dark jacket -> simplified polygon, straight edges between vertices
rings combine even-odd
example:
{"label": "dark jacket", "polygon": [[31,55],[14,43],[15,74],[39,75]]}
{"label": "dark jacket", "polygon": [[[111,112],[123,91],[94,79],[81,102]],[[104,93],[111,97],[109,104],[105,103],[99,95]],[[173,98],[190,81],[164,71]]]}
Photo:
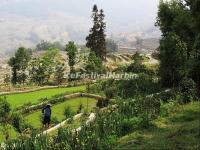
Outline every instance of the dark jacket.
{"label": "dark jacket", "polygon": [[42,109],[42,114],[43,112],[44,116],[46,116],[50,117],[51,115],[51,108],[47,106]]}

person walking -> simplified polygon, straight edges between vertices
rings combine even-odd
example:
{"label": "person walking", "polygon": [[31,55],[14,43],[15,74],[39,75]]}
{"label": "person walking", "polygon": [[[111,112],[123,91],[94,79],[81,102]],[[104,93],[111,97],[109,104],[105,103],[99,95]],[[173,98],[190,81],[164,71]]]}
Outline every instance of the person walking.
{"label": "person walking", "polygon": [[48,128],[49,128],[51,120],[51,106],[52,105],[48,104],[42,109],[43,117],[43,127]]}

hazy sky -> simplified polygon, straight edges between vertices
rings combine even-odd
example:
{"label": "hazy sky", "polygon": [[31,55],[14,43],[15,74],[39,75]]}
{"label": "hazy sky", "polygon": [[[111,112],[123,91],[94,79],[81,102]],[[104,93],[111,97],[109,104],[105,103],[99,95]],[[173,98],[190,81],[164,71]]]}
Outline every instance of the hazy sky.
{"label": "hazy sky", "polygon": [[92,24],[91,19],[91,13],[93,5],[97,4],[99,9],[103,9],[105,13],[107,26],[106,31],[107,36],[127,36],[129,34],[136,36],[140,35],[142,38],[155,37],[161,36],[159,30],[154,27],[159,0],[0,0],[0,48],[0,52],[9,49],[15,49],[21,45],[28,47],[32,47],[37,43],[42,40],[55,41],[59,41],[65,43],[70,40],[75,41],[79,43],[85,43],[85,37],[87,36]]}
{"label": "hazy sky", "polygon": [[41,17],[45,17],[53,13],[63,13],[69,15],[83,17],[87,19],[89,19],[91,13],[91,9],[94,4],[97,4],[99,8],[103,8],[105,12],[107,17],[106,17],[109,22],[113,23],[117,22],[118,23],[125,24],[130,22],[134,22],[146,20],[150,20],[154,23],[156,17],[157,7],[159,0],[0,0],[1,1],[0,6],[0,13],[1,15],[5,13],[25,16],[38,18]]}

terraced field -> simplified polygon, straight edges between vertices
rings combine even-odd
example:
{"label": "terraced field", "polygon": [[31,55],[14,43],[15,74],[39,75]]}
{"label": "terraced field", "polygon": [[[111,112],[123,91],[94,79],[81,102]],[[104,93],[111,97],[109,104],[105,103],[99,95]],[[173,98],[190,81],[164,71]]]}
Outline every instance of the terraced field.
{"label": "terraced field", "polygon": [[[23,93],[17,94],[11,94],[3,96],[0,96],[1,97],[6,97],[6,99],[10,104],[12,109],[19,107],[26,103],[28,103],[35,104],[40,103],[40,99],[45,98],[49,99],[56,95],[63,94],[70,94],[80,92],[85,92],[86,88],[85,86],[78,86],[76,87],[57,88],[49,89],[43,89],[38,91],[32,92]],[[74,111],[77,110],[79,104],[81,103],[86,107],[88,100],[88,105],[89,109],[87,110],[91,110],[92,107],[96,105],[96,99],[78,98],[76,99],[69,100],[63,103],[58,104],[52,107],[52,113],[53,117],[56,117],[59,121],[63,121],[61,120],[65,119],[63,114],[64,110],[64,108],[68,105],[70,105]],[[25,117],[32,126],[33,124],[33,127],[38,128],[41,126],[40,121],[41,110],[29,115]],[[9,126],[10,138],[14,138],[17,136],[17,132],[14,130],[12,126]],[[0,127],[0,141],[3,141],[4,137],[3,136],[3,130],[1,126]]]}
{"label": "terraced field", "polygon": [[[86,89],[86,87],[84,86],[79,86],[75,87],[72,87],[60,88],[46,89],[33,92],[23,93],[18,94],[14,94],[6,95],[6,98],[9,103],[10,103],[12,108],[16,108],[23,105],[23,104],[27,103],[36,104],[40,102],[39,100],[43,98],[47,98],[47,99],[51,98],[56,95],[63,94],[68,94],[80,92],[84,92]],[[5,96],[0,96],[3,97]]]}
{"label": "terraced field", "polygon": [[[83,106],[83,111],[85,108],[86,110],[88,105],[88,112],[89,111],[91,111],[96,105],[97,100],[92,98],[91,98],[79,97],[81,98],[77,98],[65,101],[65,102],[52,106],[52,118],[57,118],[59,122],[63,121],[65,119],[64,112],[65,107],[70,106],[75,113],[76,113],[77,110],[80,104],[84,105]],[[35,128],[40,128],[41,126],[41,122],[40,118],[42,113],[40,109],[39,111],[33,113],[27,116],[26,117],[27,121]]]}
{"label": "terraced field", "polygon": [[[92,98],[80,97],[81,98],[76,98],[68,100],[66,100],[66,101],[52,106],[52,118],[55,118],[60,122],[64,120],[65,120],[64,111],[64,109],[68,106],[70,106],[71,107],[73,112],[76,113],[80,104],[84,105],[83,106],[83,111],[86,110],[90,111],[96,106],[97,100]],[[37,111],[32,113],[26,116],[24,116],[26,121],[35,128],[38,129],[40,129],[42,126],[41,121],[42,111],[40,110]],[[9,125],[9,131],[10,137],[8,138],[16,138],[18,134],[11,125],[10,127]],[[4,140],[3,131],[1,125],[0,128],[0,142]],[[75,123],[76,127],[78,124],[79,123]]]}

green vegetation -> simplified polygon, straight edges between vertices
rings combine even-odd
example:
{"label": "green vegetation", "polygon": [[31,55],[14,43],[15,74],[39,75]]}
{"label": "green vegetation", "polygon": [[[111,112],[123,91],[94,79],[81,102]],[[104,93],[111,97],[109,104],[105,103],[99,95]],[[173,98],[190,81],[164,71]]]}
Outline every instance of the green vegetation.
{"label": "green vegetation", "polygon": [[[66,100],[67,101],[53,106],[52,107],[52,118],[56,117],[60,123],[62,121],[66,118],[64,112],[64,111],[67,106],[70,106],[73,112],[76,112],[78,109],[80,104],[84,105],[83,106],[83,108],[87,109],[88,106],[88,111],[91,111],[92,109],[92,108],[96,107],[97,100],[90,98],[78,98],[74,99]],[[41,111],[38,111],[26,116],[26,118],[31,125],[35,128],[40,128],[41,126],[40,115],[41,117]]]}
{"label": "green vegetation", "polygon": [[85,65],[85,68],[88,73],[95,72],[100,73],[104,71],[105,69],[103,65],[103,63],[100,58],[96,56],[94,52],[90,52],[89,56],[88,57],[87,61]]}
{"label": "green vegetation", "polygon": [[199,89],[200,81],[200,69],[198,69],[200,66],[200,36],[200,32],[199,28],[200,22],[199,15],[200,17],[200,9],[199,0],[175,0],[171,1],[160,1],[157,20],[157,24],[162,32],[162,38],[160,44],[159,50],[160,54],[160,72],[161,80],[164,86],[172,87],[177,86],[180,82],[182,78],[187,77],[192,78],[197,84]]}
{"label": "green vegetation", "polygon": [[176,112],[170,113],[170,115],[166,117],[161,117],[153,121],[154,126],[147,130],[139,130],[123,137],[119,139],[117,145],[114,149],[139,149],[148,150],[149,148],[154,149],[164,149],[162,148],[174,150],[177,149],[198,149],[200,145],[199,144],[200,131],[199,128],[200,120],[199,122],[200,112],[200,103],[198,102],[194,102],[196,103],[191,103],[184,106],[181,106]]}
{"label": "green vegetation", "polygon": [[3,135],[5,136],[5,140],[8,140],[9,136],[9,132],[10,128],[9,124],[10,120],[10,110],[11,112],[10,104],[4,99],[0,98],[0,125],[2,128],[1,127]]}
{"label": "green vegetation", "polygon": [[[17,137],[18,133],[15,129],[13,129],[15,128],[10,125],[8,125],[8,129],[9,139],[13,139]],[[0,127],[0,142],[3,142],[5,139],[6,138],[4,133],[4,129],[1,125]]]}
{"label": "green vegetation", "polygon": [[30,63],[30,67],[28,71],[29,73],[30,78],[30,82],[37,83],[35,84],[42,85],[47,84],[49,83],[49,79],[53,76],[55,72],[55,68],[60,62],[60,57],[61,57],[58,49],[56,49],[50,48],[42,57],[38,58],[32,58],[32,59]]}
{"label": "green vegetation", "polygon": [[15,54],[15,56],[11,58],[10,59],[8,63],[12,69],[12,80],[11,78],[12,84],[16,85],[17,83],[21,84],[22,83],[24,84],[27,77],[26,70],[28,66],[28,63],[30,59],[30,52],[26,49],[24,47],[20,47]]}
{"label": "green vegetation", "polygon": [[78,50],[77,49],[76,45],[74,44],[75,43],[70,41],[66,46],[65,52],[66,50],[68,57],[69,61],[68,59],[68,64],[70,67],[70,72],[73,73],[74,71],[74,66],[76,62],[76,55]]}
{"label": "green vegetation", "polygon": [[93,25],[93,26],[90,31],[90,33],[86,38],[87,43],[86,44],[87,47],[90,48],[91,51],[95,53],[97,57],[99,57],[102,61],[106,59],[106,34],[105,36],[106,23],[104,22],[105,14],[104,16],[104,12],[101,8],[101,10],[98,10],[97,5],[94,5],[92,13]]}
{"label": "green vegetation", "polygon": [[92,94],[93,93],[104,95],[107,95],[114,94],[114,95],[110,97],[118,97],[118,96],[122,98],[131,98],[136,97],[139,95],[147,95],[151,94],[156,93],[164,89],[165,88],[162,88],[160,84],[157,80],[156,76],[152,76],[142,73],[137,75],[139,76],[138,77],[134,79],[126,80],[115,80],[109,79],[111,80],[100,81],[90,86],[89,90]]}
{"label": "green vegetation", "polygon": [[51,48],[62,50],[64,50],[64,46],[59,42],[53,42],[53,43],[46,41],[42,40],[41,42],[37,44],[35,50],[38,51],[49,50]]}
{"label": "green vegetation", "polygon": [[[75,87],[59,88],[49,89],[41,90],[33,92],[17,94],[6,95],[6,98],[7,100],[10,104],[12,108],[16,108],[23,105],[24,104],[30,103],[32,104],[36,104],[40,102],[40,99],[48,98],[47,99],[54,97],[53,96],[62,94],[67,93],[67,94],[79,92],[84,92],[85,90],[85,86],[77,86],[79,87]],[[0,96],[3,97],[5,96]]]}
{"label": "green vegetation", "polygon": [[127,68],[126,67],[124,71],[138,74],[139,73],[143,73],[151,75],[155,75],[157,71],[154,69],[150,69],[150,67],[148,67],[142,63],[148,58],[146,58],[143,56],[141,56],[137,51],[132,57],[132,58],[134,62],[132,62]]}
{"label": "green vegetation", "polygon": [[[68,88],[60,88],[44,90],[29,93],[8,95],[6,100],[0,101],[0,121],[7,149],[11,150],[32,148],[33,150],[38,149],[47,149],[51,150],[60,149],[85,150],[100,149],[98,150],[113,149],[167,149],[198,149],[199,145],[200,129],[199,125],[200,109],[199,96],[200,86],[200,35],[199,24],[200,26],[199,12],[200,0],[181,0],[165,1],[161,0],[158,13],[157,24],[160,28],[162,32],[162,37],[160,43],[158,57],[160,60],[159,71],[155,68],[145,66],[143,62],[148,59],[138,53],[133,56],[133,62],[128,66],[120,67],[116,70],[121,73],[128,72],[137,74],[134,78],[127,80],[106,79],[97,81],[96,83],[90,86],[88,81],[87,89],[83,86]],[[70,119],[65,127],[49,135],[45,135],[37,136],[41,127],[41,111],[37,111],[23,116],[36,131],[28,126],[25,127],[31,132],[26,135],[22,134],[18,139],[13,140],[9,140],[8,131],[12,130],[10,123],[20,133],[25,124],[21,114],[10,113],[11,108],[18,107],[29,102],[35,104],[50,98],[56,98],[64,100],[63,94],[66,94],[81,91],[85,91],[106,96],[106,100],[96,100],[92,98],[79,98],[62,101],[58,104],[52,105],[52,123],[56,124],[76,113],[84,112],[84,117],[77,122]],[[103,10],[99,10],[95,4],[93,8],[92,18],[94,23],[89,35],[86,39],[86,46],[90,48],[90,52],[86,60],[85,67],[81,72],[85,72],[89,73],[94,72],[102,73],[106,71],[103,62],[106,58],[106,38],[105,33],[106,23],[103,21],[105,16]],[[61,64],[57,49],[49,49],[42,57],[33,59],[29,66],[31,80],[26,83],[32,82],[40,85],[49,84],[56,79],[56,85],[61,85],[65,68],[65,65],[56,67]],[[24,72],[27,67],[27,62],[15,61],[19,64],[14,65],[15,59],[18,60],[17,55],[11,60],[13,74],[12,78],[16,79],[14,83],[22,84],[18,80],[17,71]],[[69,59],[70,72],[74,72],[74,68],[77,49],[73,42],[69,42],[66,48]],[[86,115],[95,107],[89,118],[89,121],[85,119]],[[141,39],[137,39],[137,44],[142,44]],[[80,125],[78,132],[73,129]],[[55,73],[56,69],[59,73]],[[106,107],[102,109],[99,108]]]}
{"label": "green vegetation", "polygon": [[58,63],[55,69],[55,79],[58,86],[60,86],[64,80],[64,72],[65,68],[64,63]]}

